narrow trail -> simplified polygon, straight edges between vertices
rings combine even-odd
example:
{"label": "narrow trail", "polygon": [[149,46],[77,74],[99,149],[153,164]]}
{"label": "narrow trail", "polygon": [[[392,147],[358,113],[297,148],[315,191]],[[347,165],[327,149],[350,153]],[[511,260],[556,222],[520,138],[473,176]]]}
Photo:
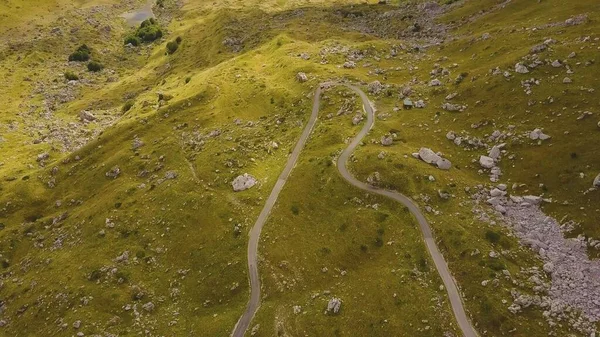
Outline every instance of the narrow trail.
{"label": "narrow trail", "polygon": [[342,85],[347,87],[360,96],[367,116],[367,121],[365,125],[339,157],[337,163],[338,170],[342,177],[352,185],[368,192],[378,194],[395,200],[407,207],[416,218],[428,251],[443,282],[455,317],[464,337],[478,337],[477,333],[471,324],[465,312],[460,294],[443,256],[436,245],[431,229],[426,219],[415,203],[407,197],[397,192],[380,189],[357,180],[348,170],[346,164],[353,152],[374,125],[374,111],[365,93],[357,87],[349,84],[323,83],[317,87],[314,97],[312,112],[310,118],[274,187],[250,233],[248,248],[248,267],[250,276],[251,296],[245,311],[238,321],[231,335],[233,337],[243,337],[248,329],[251,322],[260,305],[261,287],[257,264],[258,246],[261,231],[283,187],[296,163],[301,152],[308,139],[317,119],[320,107],[320,99],[323,88],[331,86]]}

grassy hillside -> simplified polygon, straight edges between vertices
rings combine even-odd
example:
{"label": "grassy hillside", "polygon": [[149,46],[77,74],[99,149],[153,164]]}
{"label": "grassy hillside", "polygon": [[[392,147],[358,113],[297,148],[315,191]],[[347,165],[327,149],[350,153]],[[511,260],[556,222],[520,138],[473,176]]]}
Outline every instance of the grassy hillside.
{"label": "grassy hillside", "polygon": [[[379,118],[349,166],[362,181],[379,172],[379,184],[412,196],[427,212],[438,242],[463,293],[468,314],[482,336],[548,336],[585,335],[568,324],[548,325],[541,308],[532,306],[515,315],[506,309],[513,301],[511,290],[535,295],[526,270],[543,267],[539,256],[519,243],[509,228],[478,218],[473,208],[489,209],[471,198],[478,185],[492,185],[477,161],[489,148],[456,145],[445,137],[450,132],[487,141],[496,129],[507,134],[500,181],[510,186],[511,193],[540,195],[553,201],[542,206],[545,213],[575,227],[568,235],[600,239],[599,191],[589,189],[600,170],[597,86],[600,6],[594,1],[461,1],[435,6],[417,1],[394,1],[384,6],[374,1],[163,1],[153,9],[164,36],[140,47],[126,46],[123,39],[134,31],[119,15],[144,6],[145,1],[43,1],[38,4],[9,1],[0,2],[0,202],[0,328],[5,336],[133,335],[163,336],[172,335],[229,336],[249,297],[246,260],[247,235],[311,112],[313,90],[322,81],[345,78],[370,89],[369,83],[380,80],[383,89],[370,91]],[[264,298],[254,322],[254,336],[455,336],[459,334],[443,288],[412,217],[396,203],[355,190],[339,177],[334,162],[350,137],[362,127],[351,122],[362,111],[358,100],[347,90],[333,89],[324,96],[320,119],[263,232],[259,252]],[[422,146],[441,152],[453,162],[453,169],[444,172],[411,157]],[[549,39],[557,40],[538,54],[543,63],[526,75],[514,72],[516,62],[532,63],[531,48]],[[88,71],[87,62],[68,62],[69,55],[84,43],[91,48],[91,59],[105,66],[101,72]],[[245,172],[255,176],[260,184],[246,191],[233,193],[231,180]],[[424,109],[402,110],[403,94],[410,86],[412,99],[426,102]],[[338,316],[323,314],[331,297],[340,297],[344,303]],[[458,95],[448,101],[468,107],[461,113],[440,108],[452,92]],[[542,142],[527,137],[537,127],[553,137]],[[397,135],[392,146],[384,147],[378,141],[389,132]],[[168,55],[166,44],[181,38],[176,51]],[[522,80],[537,79],[528,95]],[[79,77],[75,82],[64,78],[67,71]],[[306,82],[297,81],[299,71],[309,76]],[[596,259],[599,250],[590,248],[589,256]],[[578,24],[566,25],[565,20],[576,17]],[[436,77],[442,86],[429,86]],[[561,68],[550,64],[561,59]]]}

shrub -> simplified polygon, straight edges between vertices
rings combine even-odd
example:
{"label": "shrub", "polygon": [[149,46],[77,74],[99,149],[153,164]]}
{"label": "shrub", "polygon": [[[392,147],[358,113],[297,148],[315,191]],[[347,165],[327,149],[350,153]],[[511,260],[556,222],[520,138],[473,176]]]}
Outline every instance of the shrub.
{"label": "shrub", "polygon": [[79,80],[79,77],[75,74],[71,72],[67,71],[68,72],[65,72],[64,76],[67,81],[74,81]]}
{"label": "shrub", "polygon": [[179,36],[178,36],[175,41],[176,41],[177,44],[181,44],[182,40],[183,39]]}
{"label": "shrub", "polygon": [[134,103],[133,101],[128,101],[123,105],[122,110],[123,114],[124,113],[128,111],[133,107]]}
{"label": "shrub", "polygon": [[89,47],[87,45],[83,44],[84,45],[79,46],[76,51],[72,53],[69,57],[69,61],[84,62],[89,60],[90,58],[91,51]]}
{"label": "shrub", "polygon": [[191,81],[191,77],[187,77],[185,80],[185,82],[186,84],[190,82]]}
{"label": "shrub", "polygon": [[93,72],[97,72],[101,71],[104,67],[101,63],[94,61],[92,61],[88,63],[87,67],[89,71]]}
{"label": "shrub", "polygon": [[141,43],[141,39],[134,35],[128,35],[125,39],[124,43],[126,44],[124,45],[130,44],[134,46],[139,46]]}
{"label": "shrub", "polygon": [[179,45],[174,41],[170,41],[172,42],[168,42],[166,46],[167,48],[167,53],[169,54],[173,54],[177,50]]}
{"label": "shrub", "polygon": [[151,42],[157,40],[163,36],[163,32],[158,23],[154,18],[149,18],[151,19],[144,20],[133,34],[128,35],[124,40],[124,44],[131,44],[135,46],[139,45],[143,42]]}
{"label": "shrub", "polygon": [[485,236],[486,240],[492,243],[496,243],[499,241],[501,237],[499,233],[489,230],[487,230],[485,234]]}
{"label": "shrub", "polygon": [[291,210],[294,215],[298,215],[299,213],[299,207],[296,205],[292,205],[291,208]]}
{"label": "shrub", "polygon": [[136,35],[143,41],[147,42],[151,42],[156,40],[162,37],[162,32],[161,28],[156,25],[150,25],[139,29]]}

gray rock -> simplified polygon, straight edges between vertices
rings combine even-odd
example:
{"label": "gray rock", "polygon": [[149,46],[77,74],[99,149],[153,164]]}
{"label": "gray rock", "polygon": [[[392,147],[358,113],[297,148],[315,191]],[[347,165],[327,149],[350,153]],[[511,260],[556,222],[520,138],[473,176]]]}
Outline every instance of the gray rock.
{"label": "gray rock", "polygon": [[442,85],[441,81],[437,79],[434,79],[430,81],[429,86],[440,86]]}
{"label": "gray rock", "polygon": [[79,320],[76,321],[72,324],[73,328],[78,329],[79,329],[81,325],[81,321]]}
{"label": "gray rock", "polygon": [[480,165],[484,168],[489,169],[493,167],[494,167],[494,159],[487,156],[485,156],[481,155],[479,161]]}
{"label": "gray rock", "polygon": [[496,160],[500,157],[501,151],[500,147],[496,145],[492,147],[492,148],[489,152],[488,156],[493,159]]}
{"label": "gray rock", "polygon": [[551,138],[550,136],[543,133],[541,129],[533,129],[535,130],[531,131],[529,135],[530,139],[535,140],[546,140]]}
{"label": "gray rock", "polygon": [[329,313],[336,314],[340,311],[342,302],[341,299],[337,298],[333,298],[329,300],[327,307],[327,312]]}
{"label": "gray rock", "polygon": [[110,178],[115,179],[119,176],[121,172],[119,166],[114,166],[112,169],[107,172],[106,172],[105,176]]}
{"label": "gray rock", "polygon": [[39,162],[43,161],[49,158],[50,157],[49,153],[45,152],[43,153],[42,153],[38,155],[36,160]]}
{"label": "gray rock", "polygon": [[168,180],[175,179],[178,177],[178,173],[175,171],[167,171],[165,174],[165,179],[170,179]]}
{"label": "gray rock", "polygon": [[444,158],[440,158],[436,163],[437,167],[440,169],[444,170],[448,170],[450,169],[452,164],[451,163],[450,161]]}
{"label": "gray rock", "polygon": [[453,112],[462,111],[466,108],[465,107],[460,105],[461,104],[454,104],[447,102],[443,104],[442,103],[442,108],[447,111]]}
{"label": "gray rock", "polygon": [[551,66],[555,68],[559,68],[563,66],[561,62],[558,60],[554,60],[551,64]]}
{"label": "gray rock", "polygon": [[593,186],[596,187],[600,187],[600,174],[598,174],[594,180],[593,182]]}
{"label": "gray rock", "polygon": [[148,302],[148,303],[143,304],[142,307],[145,311],[150,312],[154,311],[155,307],[155,306],[152,302]]}
{"label": "gray rock", "polygon": [[438,155],[432,150],[428,148],[421,148],[418,154],[420,159],[424,161],[429,164],[437,163],[442,158]]}
{"label": "gray rock", "polygon": [[296,79],[301,83],[306,82],[308,79],[307,75],[303,72],[299,72],[296,76]]}
{"label": "gray rock", "polygon": [[530,195],[526,196],[523,196],[523,201],[529,204],[536,205],[540,204],[542,200],[542,198],[538,196],[535,196]]}
{"label": "gray rock", "polygon": [[383,86],[380,81],[374,81],[370,83],[369,83],[367,87],[369,92],[373,94],[377,94],[380,93],[383,88]]}
{"label": "gray rock", "polygon": [[529,72],[528,68],[524,65],[520,63],[517,63],[515,66],[515,72],[522,74],[524,74],[529,73]]}
{"label": "gray rock", "polygon": [[568,84],[572,83],[572,79],[568,77],[566,77],[563,79],[563,82],[564,84]]}
{"label": "gray rock", "polygon": [[419,100],[415,102],[414,106],[417,108],[425,108],[426,106],[425,102],[423,100]]}
{"label": "gray rock", "polygon": [[381,139],[381,144],[384,146],[391,146],[393,143],[393,137],[390,135],[383,135]]}
{"label": "gray rock", "polygon": [[343,64],[343,66],[344,68],[349,69],[354,69],[356,67],[356,63],[352,61],[348,61]]}
{"label": "gray rock", "polygon": [[257,184],[257,179],[252,176],[246,173],[244,173],[244,174],[237,177],[233,180],[232,185],[234,191],[237,192],[246,190],[253,187],[253,186]]}
{"label": "gray rock", "polygon": [[91,112],[84,110],[83,110],[79,113],[79,117],[82,122],[88,122],[96,120],[96,118]]}

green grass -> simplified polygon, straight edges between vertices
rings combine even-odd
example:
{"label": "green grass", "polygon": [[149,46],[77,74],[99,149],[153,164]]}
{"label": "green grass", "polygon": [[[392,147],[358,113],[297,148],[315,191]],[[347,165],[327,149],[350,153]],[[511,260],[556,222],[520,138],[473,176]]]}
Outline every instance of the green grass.
{"label": "green grass", "polygon": [[[411,196],[428,195],[441,215],[427,214],[439,244],[467,300],[465,306],[480,330],[491,336],[544,336],[550,331],[539,310],[531,308],[516,317],[506,310],[513,284],[502,276],[498,289],[480,282],[501,274],[504,267],[514,275],[522,268],[541,265],[539,260],[516,242],[508,230],[474,220],[464,187],[489,182],[473,162],[483,151],[464,151],[445,139],[446,132],[464,130],[479,138],[513,124],[519,134],[541,126],[554,138],[540,146],[528,141],[507,144],[517,160],[502,159],[503,182],[525,184],[518,193],[542,194],[557,201],[543,207],[550,215],[582,222],[575,232],[598,238],[597,193],[581,193],[590,187],[600,163],[592,144],[599,143],[596,94],[578,89],[596,86],[596,65],[584,67],[585,61],[595,58],[596,46],[577,42],[581,36],[597,36],[599,5],[588,0],[566,5],[558,1],[515,1],[472,22],[459,20],[499,2],[461,1],[441,21],[455,22],[457,39],[419,53],[401,51],[397,57],[388,57],[391,46],[407,43],[349,30],[350,18],[340,19],[338,12],[384,13],[395,8],[354,2],[268,1],[185,2],[178,11],[166,0],[164,13],[180,19],[160,22],[166,33],[163,41],[131,51],[122,45],[130,29],[117,17],[130,8],[102,7],[105,12],[91,16],[111,31],[107,33],[90,26],[73,8],[88,9],[111,1],[45,2],[37,6],[12,2],[0,5],[0,25],[9,35],[0,46],[0,154],[0,224],[0,247],[4,276],[0,295],[7,304],[6,336],[72,335],[71,322],[81,319],[86,336],[104,331],[129,337],[149,328],[155,335],[196,335],[227,336],[247,304],[248,290],[246,263],[247,236],[310,113],[314,88],[322,80],[345,77],[367,83],[377,79],[392,86],[389,96],[372,97],[379,112],[391,114],[385,121],[380,118],[349,166],[363,182],[374,171],[380,172],[383,185]],[[336,88],[324,96],[320,119],[264,230],[260,248],[264,298],[254,324],[260,324],[259,335],[441,336],[444,331],[457,331],[447,301],[412,218],[396,203],[353,189],[338,176],[334,158],[361,126],[351,126],[354,113],[329,119],[352,94]],[[115,117],[115,123],[75,153],[63,152],[59,141],[34,143],[41,135],[31,127],[41,122],[40,131],[57,127],[48,124],[38,82],[44,83],[45,94],[55,95],[66,87],[65,74],[76,74],[84,84],[76,89],[73,100],[56,106],[51,118],[64,127],[78,122],[81,109]],[[563,71],[545,65],[525,76],[515,74],[511,80],[487,75],[490,68],[513,69],[516,61],[549,36],[560,41],[543,58],[562,59],[575,50],[573,85],[562,85]],[[460,85],[448,84],[434,91],[426,85],[435,62],[447,67],[456,62],[449,79],[467,71],[470,75]],[[423,145],[442,152],[454,163],[452,171],[442,172],[409,156]],[[410,86],[429,104],[425,109],[392,112],[401,102],[395,93],[415,77],[419,82]],[[101,73],[86,72],[86,64],[67,65],[68,56],[84,42],[93,50],[92,57],[106,67]],[[344,54],[320,55],[321,50],[336,46],[362,50],[367,56],[356,69],[342,69]],[[588,13],[591,22],[581,26],[548,28],[536,31],[520,29],[564,20],[579,13]],[[258,187],[234,194],[229,184],[236,175],[248,172],[260,180]],[[464,113],[449,113],[439,109],[445,95],[458,91],[457,101],[470,106]],[[344,302],[340,316],[323,315],[329,296],[339,296]],[[524,95],[519,81],[531,77],[543,79],[530,96]],[[373,143],[390,130],[399,132],[393,146],[384,148]],[[226,37],[243,38],[243,46],[237,54],[222,43]],[[165,55],[167,42],[183,38],[176,53]],[[491,249],[512,251],[497,260],[486,257]],[[529,99],[543,100],[553,95],[555,103],[526,106]],[[122,171],[116,180],[104,176],[116,164]],[[294,78],[298,72],[306,72],[311,80],[300,85]],[[143,313],[137,324],[133,311],[122,310],[129,303]],[[97,121],[82,127],[87,133],[104,128]],[[35,159],[42,151],[51,155],[43,167]],[[157,306],[152,314],[140,309],[149,300]],[[456,195],[448,201],[438,198],[438,189]],[[576,120],[585,109],[596,113],[591,119]],[[159,107],[157,91],[172,98]],[[161,181],[170,169],[178,173],[177,179]],[[113,261],[127,249],[129,263]],[[405,29],[411,22],[397,21],[393,29]],[[60,25],[63,35],[52,35],[49,30]],[[293,306],[300,305],[306,313],[295,316]],[[471,124],[487,121],[489,125],[473,130]],[[369,73],[376,68],[386,69],[385,76]],[[133,151],[135,137],[145,145]],[[489,31],[490,40],[473,41]],[[311,54],[310,61],[297,57],[304,52]],[[268,148],[272,140],[279,144],[277,151]],[[61,317],[69,328],[58,330]],[[220,136],[208,137],[211,131],[219,129]],[[562,327],[559,336],[574,332]],[[64,221],[52,221],[67,211]],[[116,227],[106,228],[107,217]],[[239,223],[243,235],[234,233]],[[383,149],[386,159],[376,158]],[[82,297],[93,298],[84,306]],[[351,110],[361,110],[356,101]],[[38,30],[42,38],[32,40]]]}

